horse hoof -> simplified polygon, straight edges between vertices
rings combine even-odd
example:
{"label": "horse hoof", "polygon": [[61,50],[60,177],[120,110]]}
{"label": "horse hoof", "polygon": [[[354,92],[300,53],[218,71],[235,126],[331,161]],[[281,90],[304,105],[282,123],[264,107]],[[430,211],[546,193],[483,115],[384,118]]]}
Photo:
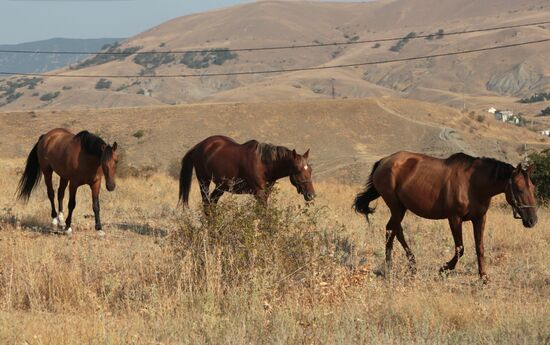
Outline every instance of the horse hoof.
{"label": "horse hoof", "polygon": [[51,223],[54,228],[57,228],[59,226],[59,222],[58,218],[53,218]]}
{"label": "horse hoof", "polygon": [[106,235],[106,233],[102,230],[97,230],[96,232],[99,237],[105,237]]}
{"label": "horse hoof", "polygon": [[485,274],[484,275],[480,275],[482,276],[480,277],[483,284],[485,285],[489,283],[490,281],[489,277]]}
{"label": "horse hoof", "polygon": [[72,235],[72,228],[69,227],[69,228],[65,230],[64,234],[68,236]]}
{"label": "horse hoof", "polygon": [[57,218],[58,224],[60,227],[64,227],[66,226],[65,221],[65,219],[63,213],[59,213]]}

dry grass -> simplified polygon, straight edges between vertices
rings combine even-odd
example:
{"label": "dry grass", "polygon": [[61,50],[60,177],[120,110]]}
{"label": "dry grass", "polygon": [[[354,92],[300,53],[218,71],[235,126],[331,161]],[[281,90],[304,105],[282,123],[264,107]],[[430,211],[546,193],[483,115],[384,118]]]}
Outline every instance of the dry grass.
{"label": "dry grass", "polygon": [[[176,205],[176,182],[166,175],[156,174],[147,179],[131,178],[120,180],[114,193],[102,192],[102,215],[108,236],[102,239],[95,236],[89,191],[83,188],[78,192],[75,219],[76,230],[72,238],[49,233],[49,211],[44,186],[39,188],[26,206],[14,202],[13,195],[22,160],[3,160],[0,166],[0,210],[0,344],[88,344],[305,343],[348,344],[447,343],[529,344],[550,342],[550,291],[549,240],[550,211],[540,210],[540,224],[532,231],[524,230],[519,222],[512,219],[510,209],[495,204],[489,214],[486,247],[491,284],[479,283],[470,227],[465,228],[466,253],[455,272],[444,279],[437,274],[438,267],[453,255],[452,240],[446,222],[434,222],[407,216],[404,223],[407,237],[417,257],[419,273],[414,277],[409,276],[403,250],[396,243],[394,270],[386,279],[377,274],[383,262],[384,225],[389,214],[381,202],[371,225],[352,213],[350,204],[357,187],[326,182],[316,185],[319,197],[314,207],[305,208],[300,197],[284,181],[270,211],[258,210],[247,197],[224,197],[219,216],[208,220],[199,211],[182,212]],[[193,190],[192,208],[198,211],[198,191]]]}

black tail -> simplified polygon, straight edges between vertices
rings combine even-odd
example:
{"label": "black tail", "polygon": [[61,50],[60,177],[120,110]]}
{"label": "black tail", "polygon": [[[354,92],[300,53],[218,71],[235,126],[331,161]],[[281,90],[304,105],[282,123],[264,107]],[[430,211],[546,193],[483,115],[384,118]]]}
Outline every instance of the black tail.
{"label": "black tail", "polygon": [[369,220],[369,215],[375,212],[375,208],[369,207],[369,203],[374,200],[381,196],[380,195],[373,185],[373,175],[375,171],[378,167],[381,161],[377,161],[374,165],[372,169],[371,173],[365,187],[365,190],[357,195],[354,202],[353,206],[354,210],[358,213],[364,214],[368,222]]}
{"label": "black tail", "polygon": [[181,167],[179,185],[179,199],[183,204],[184,206],[188,204],[189,194],[191,187],[193,167],[192,155],[195,149],[194,147],[188,151],[183,158],[181,163]]}
{"label": "black tail", "polygon": [[33,190],[36,187],[40,180],[42,175],[39,164],[37,151],[37,147],[39,142],[42,137],[40,137],[38,141],[33,148],[29,154],[26,163],[25,169],[21,178],[19,182],[18,191],[18,199],[22,199],[27,202]]}

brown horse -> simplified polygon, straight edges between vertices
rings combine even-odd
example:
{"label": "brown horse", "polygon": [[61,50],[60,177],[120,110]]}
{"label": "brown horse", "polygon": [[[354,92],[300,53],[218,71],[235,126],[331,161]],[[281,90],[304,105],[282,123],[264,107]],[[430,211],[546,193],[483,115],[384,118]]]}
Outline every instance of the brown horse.
{"label": "brown horse", "polygon": [[483,237],[487,211],[493,196],[505,193],[507,202],[512,206],[514,218],[521,219],[525,227],[532,228],[537,221],[535,190],[530,178],[534,166],[524,170],[520,164],[515,169],[512,165],[490,158],[475,158],[462,153],[455,154],[446,159],[439,159],[420,154],[405,152],[398,152],[375,163],[364,191],[356,196],[354,207],[356,211],[367,216],[375,211],[368,204],[381,196],[391,211],[391,217],[386,226],[386,267],[391,268],[391,253],[395,236],[403,247],[409,260],[411,269],[415,272],[415,258],[404,237],[401,222],[408,209],[418,216],[429,219],[448,219],[455,244],[455,253],[452,259],[441,268],[441,272],[453,270],[464,251],[462,236],[462,222],[471,221],[473,226],[479,273],[482,279],[487,280],[484,259]]}
{"label": "brown horse", "polygon": [[[108,191],[112,191],[116,188],[115,179],[117,160],[117,145],[116,141],[112,146],[106,144],[101,138],[86,131],[82,131],[75,135],[64,129],[57,128],[41,136],[28,156],[25,169],[19,183],[19,197],[27,201],[43,174],[51,207],[52,225],[57,226],[63,226],[63,200],[66,187],[69,185],[69,211],[65,226],[65,231],[67,235],[72,232],[71,225],[73,211],[76,205],[76,193],[79,186],[86,184],[90,186],[92,192],[93,208],[95,219],[95,228],[100,235],[104,235],[101,227],[99,196],[102,176],[104,175],[106,180],[106,187]],[[54,191],[52,181],[53,171],[61,177],[58,192],[59,215],[55,210]]]}
{"label": "brown horse", "polygon": [[[190,191],[193,167],[195,169],[197,178],[199,182],[202,199],[205,206],[216,203],[225,191],[240,194],[253,194],[262,204],[266,205],[270,189],[278,179],[289,176],[291,182],[306,201],[311,201],[315,195],[311,177],[312,172],[311,167],[308,163],[309,149],[302,155],[297,154],[295,150],[290,150],[285,147],[262,143],[252,140],[240,145],[230,138],[223,136],[212,136],[197,144],[186,153],[182,160],[180,179],[179,199],[187,206]],[[209,196],[209,187],[212,181],[217,185]]]}

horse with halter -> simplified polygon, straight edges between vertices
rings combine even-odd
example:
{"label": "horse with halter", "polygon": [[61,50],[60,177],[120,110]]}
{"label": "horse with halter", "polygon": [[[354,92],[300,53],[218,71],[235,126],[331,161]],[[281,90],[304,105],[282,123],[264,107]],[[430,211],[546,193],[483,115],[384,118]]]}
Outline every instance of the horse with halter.
{"label": "horse with halter", "polygon": [[[315,197],[315,193],[311,178],[312,174],[311,166],[308,162],[309,149],[302,155],[285,147],[262,143],[253,139],[241,145],[232,139],[224,136],[212,136],[202,141],[189,150],[182,159],[180,178],[179,199],[187,206],[191,184],[193,167],[196,173],[204,206],[216,204],[225,191],[240,194],[253,194],[262,204],[267,205],[270,189],[278,179],[288,177],[298,193],[302,194],[306,201],[311,201]],[[209,195],[209,187],[212,180],[217,187]]]}
{"label": "horse with halter", "polygon": [[448,219],[455,245],[455,253],[452,259],[441,267],[440,272],[453,270],[464,251],[462,235],[462,222],[471,221],[473,225],[476,252],[480,278],[488,280],[485,267],[483,238],[486,221],[486,214],[493,196],[504,193],[507,201],[511,205],[514,218],[522,220],[524,227],[531,228],[537,223],[537,210],[534,186],[530,178],[534,165],[524,169],[520,163],[517,167],[491,158],[477,158],[461,153],[455,154],[446,159],[439,159],[425,155],[407,152],[398,152],[376,162],[368,179],[365,190],[357,195],[354,205],[356,211],[367,217],[375,211],[369,206],[370,202],[381,196],[391,212],[391,217],[386,226],[386,267],[391,268],[391,253],[395,236],[405,250],[411,269],[415,272],[415,257],[405,240],[401,223],[406,211],[410,210],[418,216],[429,219]]}
{"label": "horse with halter", "polygon": [[[92,194],[92,206],[95,217],[95,227],[99,235],[104,235],[101,225],[99,195],[102,177],[105,176],[107,190],[112,191],[116,188],[115,177],[118,158],[116,141],[112,146],[99,137],[86,131],[82,131],[75,135],[64,129],[59,128],[50,131],[40,137],[28,156],[24,172],[19,182],[18,197],[27,201],[40,180],[42,174],[44,175],[47,192],[51,205],[52,225],[57,226],[65,226],[65,234],[71,234],[72,230],[71,226],[73,211],[76,206],[76,193],[79,186],[86,184],[90,186]],[[55,171],[60,177],[60,182],[58,190],[58,197],[59,215],[56,211],[54,199],[55,194],[52,182],[52,176]],[[69,186],[69,211],[66,222],[63,218],[63,203],[64,195],[67,185]]]}

